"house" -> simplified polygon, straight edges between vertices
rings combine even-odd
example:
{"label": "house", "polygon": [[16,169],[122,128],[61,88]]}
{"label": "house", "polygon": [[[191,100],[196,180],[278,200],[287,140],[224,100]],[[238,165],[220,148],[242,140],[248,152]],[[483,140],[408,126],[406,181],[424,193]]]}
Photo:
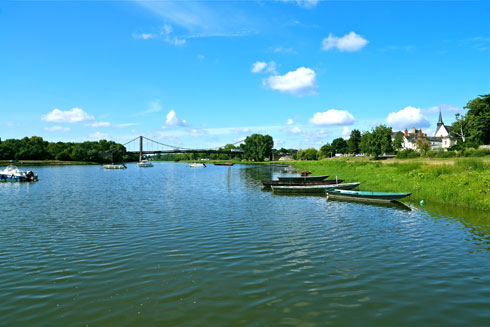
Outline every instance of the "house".
{"label": "house", "polygon": [[423,138],[427,140],[431,146],[431,150],[447,149],[452,145],[456,143],[454,139],[450,137],[450,127],[444,125],[441,112],[440,112],[438,121],[436,131],[433,136],[427,136],[427,134],[422,132],[422,129],[411,128],[413,129],[410,133],[406,128],[404,132],[401,131],[393,133],[392,138],[393,142],[397,135],[402,135],[403,137],[402,149],[411,149],[417,151],[418,149],[416,143],[418,138]]}

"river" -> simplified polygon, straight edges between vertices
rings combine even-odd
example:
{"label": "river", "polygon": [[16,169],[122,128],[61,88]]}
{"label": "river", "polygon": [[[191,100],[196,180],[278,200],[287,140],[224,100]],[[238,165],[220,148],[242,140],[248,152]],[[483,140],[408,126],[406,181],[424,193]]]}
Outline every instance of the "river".
{"label": "river", "polygon": [[7,326],[305,326],[488,326],[490,319],[490,218],[484,214],[445,208],[418,207],[413,211],[356,203],[331,201],[321,196],[280,196],[262,190],[260,180],[280,174],[280,168],[235,165],[231,167],[209,165],[205,168],[188,168],[186,163],[161,163],[152,168],[140,168],[130,163],[127,170],[105,170],[100,166],[32,167],[39,175],[39,183],[0,183],[0,326]]}

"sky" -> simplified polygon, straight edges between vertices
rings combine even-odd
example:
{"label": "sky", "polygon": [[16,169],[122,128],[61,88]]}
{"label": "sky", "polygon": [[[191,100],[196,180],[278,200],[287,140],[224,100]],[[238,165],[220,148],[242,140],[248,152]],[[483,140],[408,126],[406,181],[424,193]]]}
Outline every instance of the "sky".
{"label": "sky", "polygon": [[179,1],[35,1],[0,1],[0,139],[40,136],[49,141],[81,141],[107,139],[125,143],[140,135],[167,144],[190,148],[212,148],[239,141],[254,133],[269,134],[274,138],[275,148],[318,148],[338,137],[347,138],[353,129],[367,131],[379,124],[386,124],[396,130],[420,128],[429,135],[434,134],[440,110],[447,125],[453,122],[456,113],[463,113],[468,100],[490,92],[490,4],[485,1],[323,1],[319,0]]}

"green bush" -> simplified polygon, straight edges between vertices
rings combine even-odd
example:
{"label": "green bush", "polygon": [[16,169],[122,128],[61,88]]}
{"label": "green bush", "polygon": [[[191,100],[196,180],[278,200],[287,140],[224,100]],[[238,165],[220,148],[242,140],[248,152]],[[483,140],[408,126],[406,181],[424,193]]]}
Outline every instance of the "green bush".
{"label": "green bush", "polygon": [[439,153],[438,151],[437,157],[440,158],[451,158],[456,156],[456,152],[454,151],[440,151]]}
{"label": "green bush", "polygon": [[420,157],[420,153],[415,151],[411,149],[404,149],[406,150],[399,151],[396,156],[397,159],[401,159],[414,158]]}

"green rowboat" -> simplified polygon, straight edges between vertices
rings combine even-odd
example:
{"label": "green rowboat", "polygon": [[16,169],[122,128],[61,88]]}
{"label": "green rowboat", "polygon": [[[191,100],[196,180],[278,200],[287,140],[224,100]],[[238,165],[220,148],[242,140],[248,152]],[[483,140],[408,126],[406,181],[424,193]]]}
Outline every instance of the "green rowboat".
{"label": "green rowboat", "polygon": [[411,193],[401,193],[379,192],[356,191],[335,189],[331,190],[327,189],[326,192],[329,198],[338,199],[345,199],[358,201],[381,202],[389,202],[396,201],[403,198],[411,195]]}

